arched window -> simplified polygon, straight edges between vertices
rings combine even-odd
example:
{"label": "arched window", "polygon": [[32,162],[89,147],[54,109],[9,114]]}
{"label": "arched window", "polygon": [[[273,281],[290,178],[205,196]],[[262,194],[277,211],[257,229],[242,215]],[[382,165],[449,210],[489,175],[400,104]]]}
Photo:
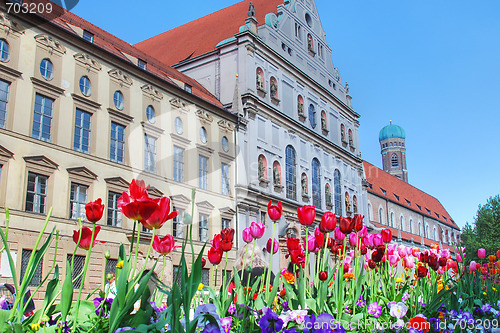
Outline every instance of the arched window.
{"label": "arched window", "polygon": [[382,225],[384,223],[383,214],[383,208],[380,207],[379,210],[379,220]]}
{"label": "arched window", "polygon": [[313,104],[310,104],[308,110],[309,115],[309,119],[311,126],[313,129],[315,128],[317,124],[316,119],[316,112],[315,108]]}
{"label": "arched window", "polygon": [[399,165],[399,163],[398,158],[396,154],[393,154],[391,157],[391,166],[394,167],[398,167]]}
{"label": "arched window", "polygon": [[369,221],[372,221],[373,219],[372,207],[371,203],[368,203],[368,215]]}
{"label": "arched window", "polygon": [[258,178],[261,179],[268,179],[267,174],[267,161],[264,155],[260,154],[258,158]]}
{"label": "arched window", "polygon": [[291,146],[287,146],[285,152],[286,160],[285,158],[286,168],[286,195],[288,199],[296,200],[296,154],[295,149]]}
{"label": "arched window", "polygon": [[436,227],[434,227],[433,230],[433,239],[437,241],[438,239]]}
{"label": "arched window", "polygon": [[265,83],[264,85],[265,80],[264,77],[264,73],[263,71],[259,66],[256,71],[256,86],[258,90],[264,90],[265,88]]}
{"label": "arched window", "polygon": [[393,227],[394,227],[394,213],[392,212],[390,216],[390,226]]}
{"label": "arched window", "polygon": [[345,192],[345,196],[344,194],[345,200],[346,214],[350,214],[351,212],[352,206],[351,208],[350,196],[348,192]]}
{"label": "arched window", "polygon": [[425,232],[424,236],[425,238],[429,238],[429,226],[427,223],[425,226]]}
{"label": "arched window", "polygon": [[413,230],[413,221],[410,217],[409,227],[410,225],[410,233],[412,233],[412,235],[414,231]]}
{"label": "arched window", "polygon": [[401,216],[400,221],[400,228],[403,232],[404,230],[404,218],[405,217]]}
{"label": "arched window", "polygon": [[334,172],[334,194],[335,214],[338,216],[342,216],[342,211],[341,190],[341,176],[340,172],[337,168]]}
{"label": "arched window", "polygon": [[358,213],[358,208],[357,197],[355,196],[353,196],[353,213],[356,214]]}
{"label": "arched window", "polygon": [[418,224],[418,235],[421,236],[422,234],[422,225],[420,221]]}
{"label": "arched window", "polygon": [[353,138],[353,133],[351,129],[348,130],[348,135],[349,145],[353,146],[354,145]]}
{"label": "arched window", "polygon": [[320,209],[321,209],[322,205],[321,200],[321,167],[320,163],[317,158],[314,158],[312,162],[312,187],[313,205]]}

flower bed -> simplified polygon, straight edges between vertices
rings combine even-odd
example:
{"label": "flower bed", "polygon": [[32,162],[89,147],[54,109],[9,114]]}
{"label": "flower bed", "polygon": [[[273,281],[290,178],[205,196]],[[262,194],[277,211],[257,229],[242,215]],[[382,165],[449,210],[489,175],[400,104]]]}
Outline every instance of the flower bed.
{"label": "flower bed", "polygon": [[[279,248],[275,229],[282,216],[282,204],[269,202],[268,215],[271,221],[272,236],[265,244],[271,259],[269,265],[257,274],[253,267],[255,244],[264,235],[265,225],[255,222],[242,231],[242,238],[247,245],[242,263],[251,263],[240,271],[234,270],[230,281],[223,275],[221,287],[201,285],[201,272],[207,260],[214,266],[223,265],[226,273],[228,253],[234,246],[234,229],[224,229],[211,240],[206,258],[204,248],[188,265],[185,254],[193,251],[191,215],[185,214],[190,236],[181,246],[176,246],[174,238],[170,234],[160,239],[156,234],[157,230],[178,214],[170,211],[169,198],[150,199],[144,182],[134,180],[118,202],[119,209],[127,217],[135,221],[133,237],[129,249],[121,245],[114,284],[97,291],[87,297],[82,297],[82,286],[76,293],[72,282],[85,277],[93,247],[101,241],[97,240],[100,229],[96,224],[102,217],[104,207],[99,199],[86,205],[87,220],[92,227],[81,226],[74,232],[75,250],[79,247],[87,251],[84,269],[79,276],[73,277],[73,259],[64,277],[59,275],[59,268],[54,263],[42,282],[46,289],[43,305],[32,312],[27,311],[31,302],[27,287],[51,243],[59,239],[58,231],[52,230],[45,241],[41,241],[50,218],[50,211],[32,253],[22,281],[18,281],[7,241],[9,215],[7,209],[7,226],[0,233],[10,263],[16,296],[12,305],[0,297],[0,332],[119,332],[129,330],[145,332],[383,332],[486,332],[499,326],[500,302],[499,291],[500,251],[487,257],[485,251],[480,249],[478,255],[484,262],[472,262],[465,267],[465,249],[457,247],[454,254],[433,244],[427,251],[395,244],[389,229],[382,230],[380,234],[369,234],[363,223],[363,216],[339,217],[330,212],[324,213],[318,226],[309,235],[309,229],[316,219],[316,208],[309,205],[297,208],[299,222],[306,227],[305,237],[286,239],[288,267],[275,276],[268,270]],[[144,270],[152,249],[164,257],[177,247],[181,247],[180,269],[177,273],[180,283],[167,286],[161,283],[163,272],[156,284],[151,284],[153,270]],[[144,265],[137,266],[140,225],[153,231]]]}

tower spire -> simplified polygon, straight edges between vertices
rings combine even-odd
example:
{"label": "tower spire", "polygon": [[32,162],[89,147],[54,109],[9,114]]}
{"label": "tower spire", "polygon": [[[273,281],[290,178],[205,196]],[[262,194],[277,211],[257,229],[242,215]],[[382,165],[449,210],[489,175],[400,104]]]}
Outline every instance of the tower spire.
{"label": "tower spire", "polygon": [[403,128],[397,125],[392,124],[392,120],[390,120],[390,124],[384,127],[379,134],[379,140],[381,148],[382,159],[384,171],[408,183],[408,174],[406,166],[406,153],[405,140],[406,136]]}

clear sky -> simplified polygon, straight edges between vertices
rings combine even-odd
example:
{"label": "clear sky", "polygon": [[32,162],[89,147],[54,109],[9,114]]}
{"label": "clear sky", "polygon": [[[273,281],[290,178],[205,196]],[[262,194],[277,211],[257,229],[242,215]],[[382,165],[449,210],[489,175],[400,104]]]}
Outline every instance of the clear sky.
{"label": "clear sky", "polygon": [[[363,159],[381,168],[381,159],[377,133],[391,120],[406,130],[407,164],[410,184],[438,198],[460,227],[474,220],[478,206],[485,203],[489,197],[500,193],[500,179],[498,172],[500,163],[499,134],[500,108],[500,1],[496,0],[362,0],[315,0],[332,54],[334,65],[340,69],[343,84],[349,82],[353,108],[360,114],[360,142]],[[234,0],[192,1],[107,1],[81,0],[73,12],[122,39],[133,44],[238,2]]]}

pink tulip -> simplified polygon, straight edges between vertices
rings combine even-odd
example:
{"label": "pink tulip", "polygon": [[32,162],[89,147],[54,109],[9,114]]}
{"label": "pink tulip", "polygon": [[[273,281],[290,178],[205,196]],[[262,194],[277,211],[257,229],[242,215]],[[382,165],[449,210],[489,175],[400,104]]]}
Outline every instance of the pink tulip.
{"label": "pink tulip", "polygon": [[349,234],[349,243],[351,247],[355,247],[357,243],[357,235],[353,232]]}
{"label": "pink tulip", "polygon": [[406,257],[408,253],[407,250],[406,246],[404,245],[399,245],[397,249],[399,256],[402,258]]}
{"label": "pink tulip", "polygon": [[375,247],[380,246],[378,245],[383,245],[383,239],[381,235],[379,234],[375,234],[373,237],[373,243]]}
{"label": "pink tulip", "polygon": [[336,227],[334,233],[335,239],[339,241],[343,241],[345,237],[345,234],[341,232],[339,227]]}
{"label": "pink tulip", "polygon": [[374,241],[373,243],[374,235],[372,234],[367,234],[365,238],[364,239],[365,244],[368,248],[373,249],[374,247]]}
{"label": "pink tulip", "polygon": [[270,253],[274,254],[278,252],[279,246],[278,240],[274,239],[274,240],[270,238],[267,243],[266,248],[267,252]]}
{"label": "pink tulip", "polygon": [[352,262],[353,258],[353,256],[347,255],[345,257],[345,264],[349,266]]}
{"label": "pink tulip", "polygon": [[475,261],[471,261],[470,263],[469,270],[471,273],[476,270],[476,263]]}
{"label": "pink tulip", "polygon": [[443,273],[443,268],[441,267],[439,267],[438,272],[438,274],[442,275]]}
{"label": "pink tulip", "polygon": [[403,267],[410,269],[414,268],[415,264],[414,259],[408,256],[407,256],[403,258]]}
{"label": "pink tulip", "polygon": [[460,264],[461,263],[463,262],[462,255],[461,257],[460,253],[457,252],[456,254],[457,258],[457,260]]}
{"label": "pink tulip", "polygon": [[443,249],[442,251],[441,249],[440,256],[443,257],[449,258],[450,256],[451,255],[449,250],[447,249]]}
{"label": "pink tulip", "polygon": [[391,244],[387,244],[386,249],[387,254],[389,255],[393,255],[396,249],[397,245],[398,244],[392,243]]}
{"label": "pink tulip", "polygon": [[258,222],[252,222],[249,228],[250,228],[250,232],[253,238],[258,239],[260,239],[263,235],[265,231],[265,227],[262,223]]}
{"label": "pink tulip", "polygon": [[392,267],[396,267],[399,260],[399,259],[398,255],[389,255],[389,262]]}
{"label": "pink tulip", "polygon": [[484,248],[480,248],[479,250],[478,248],[478,256],[480,259],[484,259],[486,255],[486,250]]}
{"label": "pink tulip", "polygon": [[363,225],[362,229],[358,232],[358,237],[360,238],[364,238],[366,237],[368,233],[367,231],[367,227]]}
{"label": "pink tulip", "polygon": [[250,228],[244,228],[242,234],[243,240],[245,243],[249,243],[253,241],[253,237],[251,233]]}
{"label": "pink tulip", "polygon": [[311,252],[316,252],[314,251],[318,250],[318,245],[316,241],[316,237],[313,235],[309,235],[308,238],[308,251]]}

